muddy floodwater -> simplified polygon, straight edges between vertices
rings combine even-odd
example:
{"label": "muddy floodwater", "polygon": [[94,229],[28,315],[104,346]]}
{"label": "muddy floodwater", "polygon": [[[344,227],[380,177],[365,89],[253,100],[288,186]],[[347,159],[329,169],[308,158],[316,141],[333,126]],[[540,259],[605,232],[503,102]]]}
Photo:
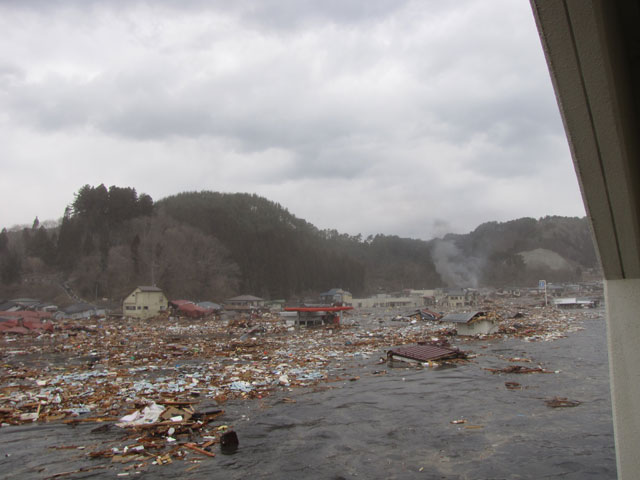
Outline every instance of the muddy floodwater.
{"label": "muddy floodwater", "polygon": [[[608,374],[605,325],[603,317],[591,316],[582,321],[579,329],[553,341],[528,341],[507,337],[454,343],[462,349],[477,355],[467,363],[426,368],[393,367],[378,362],[383,353],[358,357],[340,366],[341,379],[303,388],[283,388],[262,399],[230,400],[221,407],[226,411],[219,423],[232,425],[239,438],[239,448],[231,455],[222,454],[216,444],[214,459],[194,454],[166,465],[118,463],[106,458],[89,458],[87,452],[122,445],[123,431],[116,426],[96,431],[96,424],[34,423],[0,428],[0,470],[6,479],[83,478],[103,478],[346,479],[350,478],[381,479],[616,479],[616,470]],[[512,374],[494,373],[487,369],[502,369],[515,364],[543,368],[551,373]],[[547,404],[554,399],[565,399],[556,408]]]}

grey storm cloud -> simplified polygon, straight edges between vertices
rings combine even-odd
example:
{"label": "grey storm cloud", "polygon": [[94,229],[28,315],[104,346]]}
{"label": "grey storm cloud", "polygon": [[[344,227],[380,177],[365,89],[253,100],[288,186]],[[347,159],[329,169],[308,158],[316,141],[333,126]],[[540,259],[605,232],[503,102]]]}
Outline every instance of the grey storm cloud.
{"label": "grey storm cloud", "polygon": [[[385,232],[426,237],[439,233],[445,225],[456,231],[472,228],[481,221],[536,215],[527,196],[536,191],[535,182],[556,189],[535,207],[543,214],[561,214],[560,204],[571,214],[582,209],[575,179],[561,180],[572,172],[568,150],[529,6],[510,1],[357,1],[267,0],[263,1],[75,0],[18,1],[0,0],[0,25],[4,39],[0,51],[0,162],[38,172],[46,162],[64,164],[71,173],[64,188],[76,189],[88,182],[132,185],[155,196],[171,194],[160,178],[141,185],[126,175],[143,171],[147,161],[171,171],[171,164],[179,164],[181,173],[169,182],[173,188],[255,192],[301,210],[293,212],[313,222],[355,233]],[[6,190],[24,171],[4,168],[0,186]],[[324,217],[324,213],[336,208],[359,209],[364,213],[356,216]],[[321,209],[312,195],[323,197]],[[96,167],[107,159],[111,168]]]}
{"label": "grey storm cloud", "polygon": [[[334,0],[325,0],[321,2],[313,0],[236,0],[232,2],[225,0],[113,0],[107,3],[102,0],[31,0],[26,2],[22,0],[3,0],[0,5],[5,5],[15,9],[45,11],[57,11],[61,8],[72,8],[84,11],[107,8],[116,10],[136,6],[146,6],[176,11],[217,12],[215,11],[231,12],[256,25],[278,29],[293,29],[303,27],[310,22],[331,22],[347,24],[357,23],[386,17],[407,4],[409,0],[369,0],[365,2]],[[430,0],[430,6],[433,11],[439,9],[440,1]]]}

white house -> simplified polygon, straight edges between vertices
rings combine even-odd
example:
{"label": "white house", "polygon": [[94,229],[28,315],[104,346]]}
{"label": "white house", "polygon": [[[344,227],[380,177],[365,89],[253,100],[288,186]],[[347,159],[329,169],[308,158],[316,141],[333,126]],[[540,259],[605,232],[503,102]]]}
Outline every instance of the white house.
{"label": "white house", "polygon": [[126,317],[145,319],[153,317],[168,309],[168,300],[160,288],[153,286],[139,286],[130,293],[123,301],[123,315]]}

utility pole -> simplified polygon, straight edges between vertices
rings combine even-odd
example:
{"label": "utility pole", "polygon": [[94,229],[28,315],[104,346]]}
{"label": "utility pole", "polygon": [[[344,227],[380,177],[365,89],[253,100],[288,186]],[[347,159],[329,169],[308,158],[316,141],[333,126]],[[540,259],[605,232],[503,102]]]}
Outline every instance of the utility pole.
{"label": "utility pole", "polygon": [[155,279],[155,244],[153,232],[152,227],[148,220],[147,227],[150,239],[151,247],[150,271],[151,279],[151,286],[156,286]]}
{"label": "utility pole", "polygon": [[545,306],[549,305],[548,304],[547,295],[547,284],[546,280],[539,280],[539,289],[540,289],[544,288]]}

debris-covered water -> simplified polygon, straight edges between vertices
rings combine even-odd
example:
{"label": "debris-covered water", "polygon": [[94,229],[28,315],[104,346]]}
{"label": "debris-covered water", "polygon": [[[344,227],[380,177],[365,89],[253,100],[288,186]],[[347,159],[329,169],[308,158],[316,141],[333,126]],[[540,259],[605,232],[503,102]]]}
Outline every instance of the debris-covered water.
{"label": "debris-covered water", "polygon": [[[189,454],[188,459],[161,466],[143,462],[118,463],[106,458],[89,459],[86,452],[122,446],[123,432],[116,427],[96,431],[96,424],[65,425],[57,422],[0,427],[0,467],[4,478],[217,478],[234,479],[257,478],[337,478],[514,479],[524,478],[601,479],[616,478],[604,319],[586,316],[581,329],[554,341],[528,342],[515,338],[467,342],[458,346],[477,355],[470,363],[436,368],[392,368],[378,362],[379,355],[357,360],[344,371],[344,380],[322,383],[312,387],[283,390],[266,398],[247,401],[233,400],[223,406],[226,412],[220,420],[232,424],[241,444],[234,455],[224,455],[215,447],[216,458]],[[502,369],[515,365],[541,367],[555,373],[510,374],[492,373],[489,369]]]}

